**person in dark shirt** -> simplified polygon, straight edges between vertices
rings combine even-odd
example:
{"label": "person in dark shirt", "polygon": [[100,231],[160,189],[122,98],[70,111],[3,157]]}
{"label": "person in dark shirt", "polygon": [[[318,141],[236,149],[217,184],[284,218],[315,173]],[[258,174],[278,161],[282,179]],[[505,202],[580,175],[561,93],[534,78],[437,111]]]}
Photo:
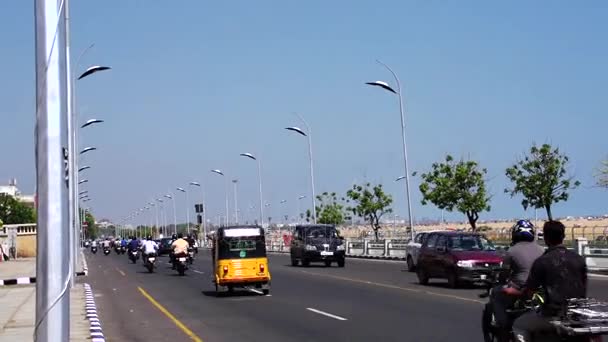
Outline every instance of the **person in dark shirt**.
{"label": "person in dark shirt", "polygon": [[562,244],[565,236],[565,227],[560,221],[547,221],[543,227],[544,238],[548,248],[545,253],[534,262],[523,292],[513,288],[508,288],[504,290],[507,294],[516,295],[527,295],[540,288],[544,294],[544,301],[540,313],[529,312],[516,319],[513,325],[513,331],[518,341],[533,341],[535,336],[553,336],[556,332],[554,326],[549,323],[549,318],[558,316],[563,312],[567,300],[571,298],[585,298],[587,290],[587,269],[585,259],[576,253],[569,250]]}

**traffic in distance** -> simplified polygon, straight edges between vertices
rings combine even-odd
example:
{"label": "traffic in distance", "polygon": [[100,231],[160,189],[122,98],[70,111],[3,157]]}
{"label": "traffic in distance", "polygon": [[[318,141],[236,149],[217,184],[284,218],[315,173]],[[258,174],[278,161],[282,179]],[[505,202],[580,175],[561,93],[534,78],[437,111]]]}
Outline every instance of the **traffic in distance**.
{"label": "traffic in distance", "polygon": [[[604,286],[590,283],[584,258],[563,246],[565,228],[560,221],[548,221],[542,229],[546,249],[535,240],[537,228],[528,220],[518,220],[511,229],[511,244],[507,251],[500,251],[481,233],[441,230],[418,233],[408,246],[406,263],[351,259],[352,273],[347,273],[345,240],[335,226],[318,224],[298,225],[292,231],[289,255],[267,254],[264,228],[256,226],[235,226],[221,227],[207,235],[202,253],[194,235],[157,239],[131,237],[129,241],[119,238],[87,242],[91,254],[97,254],[100,248],[105,256],[126,255],[130,265],[140,261],[147,273],[170,270],[177,279],[165,278],[174,287],[180,279],[206,293],[225,302],[205,302],[201,311],[219,305],[225,310],[232,306],[246,305],[249,311],[257,305],[267,306],[269,316],[276,310],[261,298],[288,298],[287,293],[312,300],[315,293],[327,305],[340,297],[345,282],[354,286],[349,291],[362,291],[361,286],[377,287],[372,300],[380,302],[377,311],[401,312],[403,317],[392,317],[386,321],[403,321],[405,325],[416,324],[413,314],[424,315],[426,306],[432,303],[440,319],[453,314],[449,306],[460,300],[481,304],[474,310],[467,308],[467,312],[478,312],[461,323],[475,328],[451,337],[429,328],[396,336],[388,329],[375,333],[384,340],[516,341],[601,341],[603,335],[608,334],[608,304]],[[424,293],[448,302],[440,304],[433,300],[417,299],[423,303],[414,304],[410,295],[402,308],[393,308],[390,302],[391,291]],[[200,334],[214,340],[226,340],[226,332],[213,336],[220,324],[208,317],[200,322],[205,328]],[[280,340],[281,328],[268,327],[268,331],[257,332],[244,323],[238,336],[270,334],[268,340]],[[317,325],[306,322],[289,340],[326,340],[314,338]],[[336,335],[332,340],[362,340],[364,333],[353,328],[349,331],[341,331],[337,325],[331,329]],[[344,323],[348,318],[313,307],[307,307],[308,312]],[[385,265],[397,265],[403,270],[399,276],[383,274]],[[290,314],[291,302],[281,302],[284,321]],[[199,256],[206,261],[205,270],[192,268]],[[187,276],[203,276],[211,281],[209,287],[199,278],[192,284]],[[415,274],[418,286],[407,286],[408,273]],[[435,279],[445,279],[447,286],[436,289]],[[193,290],[187,302],[196,302],[199,294]],[[168,254],[167,267],[161,267],[160,258]],[[95,257],[90,259],[101,267],[108,264]],[[378,280],[361,279],[369,266],[367,273]],[[587,294],[589,288],[601,298],[593,299]],[[280,295],[271,296],[271,287],[280,289]],[[154,280],[137,276],[146,286]],[[464,295],[458,290],[473,290],[475,295]],[[351,301],[363,301],[366,295],[362,293]],[[255,315],[252,311],[244,314],[252,321]],[[396,286],[383,281],[389,275]],[[189,317],[193,325],[199,324],[195,317]],[[246,320],[238,313],[235,321]],[[283,286],[282,282],[289,283],[290,287]]]}

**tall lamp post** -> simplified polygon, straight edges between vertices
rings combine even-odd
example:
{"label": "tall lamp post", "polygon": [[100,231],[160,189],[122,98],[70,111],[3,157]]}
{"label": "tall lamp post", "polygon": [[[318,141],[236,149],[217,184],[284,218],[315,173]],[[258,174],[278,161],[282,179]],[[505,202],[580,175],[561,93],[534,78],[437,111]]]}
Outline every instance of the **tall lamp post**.
{"label": "tall lamp post", "polygon": [[238,179],[233,179],[232,182],[234,186],[234,206],[235,224],[239,225],[238,224],[238,200],[237,189]]}
{"label": "tall lamp post", "polygon": [[180,187],[178,187],[175,189],[185,194],[186,204],[186,213],[187,229],[187,233],[190,234],[190,221],[189,204],[190,206],[188,192],[184,189]]}
{"label": "tall lamp post", "polygon": [[314,170],[313,161],[311,129],[307,123],[302,116],[296,113],[298,117],[304,124],[307,128],[308,134],[298,127],[293,126],[291,127],[287,127],[286,129],[297,133],[307,138],[308,141],[309,155],[310,173],[311,189],[312,211],[313,221],[316,225],[316,199],[314,181]]}
{"label": "tall lamp post", "polygon": [[[206,213],[204,187],[198,182],[193,181],[188,184],[191,186],[201,187],[202,199],[202,219],[201,226],[204,236],[206,237]],[[205,239],[206,242],[206,238]]]}
{"label": "tall lamp post", "polygon": [[300,207],[300,200],[301,200],[307,197],[304,195],[302,195],[298,197],[298,202],[297,200],[298,206],[298,212],[297,214],[298,220],[300,223],[301,225],[302,221],[302,215]]}
{"label": "tall lamp post", "polygon": [[211,172],[222,176],[224,178],[225,196],[225,224],[227,227],[228,223],[229,208],[228,203],[228,188],[226,182],[226,178],[224,174],[221,170],[217,169],[212,169]]}
{"label": "tall lamp post", "polygon": [[398,95],[399,100],[399,104],[401,124],[402,145],[405,174],[405,187],[408,209],[408,218],[412,240],[414,237],[414,227],[412,213],[412,209],[410,191],[410,186],[408,165],[407,149],[405,131],[405,117],[402,94],[402,91],[399,78],[393,70],[387,65],[378,60],[377,63],[385,67],[393,76],[397,85],[397,90],[394,90],[387,82],[381,81],[367,82],[368,85],[382,88],[394,94]]}
{"label": "tall lamp post", "polygon": [[174,220],[174,234],[177,234],[177,220],[176,209],[176,205],[174,197],[170,194],[167,194],[163,196],[165,197],[172,200],[173,202]]}
{"label": "tall lamp post", "polygon": [[249,153],[242,153],[239,155],[248,158],[257,162],[258,166],[258,172],[259,192],[259,196],[260,218],[260,225],[263,229],[264,226],[263,195],[262,179],[261,172],[261,164],[260,160],[256,158],[253,154]]}

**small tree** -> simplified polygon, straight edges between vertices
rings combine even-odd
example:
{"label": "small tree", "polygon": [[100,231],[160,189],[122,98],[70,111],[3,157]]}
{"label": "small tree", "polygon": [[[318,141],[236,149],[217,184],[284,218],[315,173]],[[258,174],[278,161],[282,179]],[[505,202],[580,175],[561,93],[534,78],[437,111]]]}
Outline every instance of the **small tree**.
{"label": "small tree", "polygon": [[567,201],[569,197],[568,191],[576,188],[580,185],[580,181],[574,181],[572,177],[567,176],[567,172],[566,167],[569,163],[569,159],[565,154],[561,154],[558,148],[553,149],[549,144],[543,144],[540,148],[535,145],[531,147],[529,155],[525,155],[523,160],[517,161],[513,166],[506,169],[506,175],[514,184],[513,189],[505,189],[505,193],[510,193],[512,197],[521,193],[524,197],[521,203],[524,209],[531,207],[538,209],[545,207],[549,221],[553,219],[551,208],[552,205],[561,201]]}
{"label": "small tree", "polygon": [[23,203],[18,200],[12,196],[7,194],[2,193],[0,196],[0,220],[5,224],[17,224],[36,223],[36,215],[34,209]]}
{"label": "small tree", "polygon": [[[95,223],[95,219],[92,214],[88,211],[86,211],[85,214],[83,222],[86,222],[87,228],[86,227],[87,234],[89,239],[95,239],[99,237],[99,230]],[[82,220],[82,216],[81,214],[81,218]],[[107,231],[106,234],[107,236]]]}
{"label": "small tree", "polygon": [[349,207],[348,210],[357,216],[361,217],[369,223],[374,232],[377,241],[379,229],[381,229],[380,220],[383,215],[392,212],[390,206],[393,200],[391,196],[385,193],[381,184],[372,187],[369,182],[364,185],[353,185],[352,189],[348,190],[347,197],[355,203],[355,207]]}
{"label": "small tree", "polygon": [[323,224],[330,224],[339,225],[343,223],[346,217],[345,213],[344,206],[338,199],[337,194],[334,192],[331,193],[325,192],[317,196],[317,200],[319,201],[319,205],[316,208],[317,218],[317,222]]}
{"label": "small tree", "polygon": [[598,169],[598,173],[596,174],[596,178],[597,186],[605,188],[608,188],[608,159],[601,162],[601,165]]}
{"label": "small tree", "polygon": [[487,193],[484,178],[487,173],[487,169],[479,169],[477,162],[461,160],[456,163],[451,155],[447,155],[444,162],[438,163],[434,163],[430,172],[421,174],[422,182],[419,188],[423,196],[422,203],[424,205],[431,203],[442,209],[452,212],[454,209],[466,215],[473,231],[476,231],[476,223],[479,217],[479,213],[490,210],[489,200],[491,199]]}

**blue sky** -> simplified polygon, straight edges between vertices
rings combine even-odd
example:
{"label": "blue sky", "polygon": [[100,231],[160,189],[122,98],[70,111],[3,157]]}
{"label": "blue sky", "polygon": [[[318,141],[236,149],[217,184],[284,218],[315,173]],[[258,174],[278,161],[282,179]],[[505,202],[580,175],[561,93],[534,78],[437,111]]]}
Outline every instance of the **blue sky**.
{"label": "blue sky", "polygon": [[[502,193],[507,182],[503,171],[534,142],[556,144],[572,158],[571,171],[584,185],[571,194],[571,200],[554,208],[556,215],[605,214],[608,192],[593,187],[593,170],[608,153],[604,132],[608,124],[607,65],[608,2],[522,1],[503,2],[457,1],[235,1],[231,2],[110,0],[104,1],[72,1],[73,55],[96,43],[81,62],[80,71],[90,64],[110,64],[114,70],[78,82],[80,121],[94,117],[106,120],[106,124],[84,130],[80,144],[99,147],[81,162],[94,168],[85,172],[96,216],[119,219],[169,190],[195,180],[206,184],[210,218],[224,209],[224,186],[221,178],[208,170],[220,168],[231,178],[239,178],[239,207],[245,214],[250,203],[258,206],[256,164],[237,155],[242,152],[255,152],[262,161],[265,198],[271,204],[269,216],[295,215],[298,195],[309,193],[306,140],[282,129],[299,123],[292,112],[300,112],[312,126],[317,191],[346,191],[354,181],[381,182],[394,197],[396,214],[406,216],[403,184],[392,181],[403,173],[397,98],[363,83],[372,80],[392,81],[389,73],[373,61],[380,59],[392,66],[402,80],[407,113],[407,136],[411,171],[424,171],[447,153],[477,159],[489,172],[489,187],[493,195],[491,213],[483,214],[482,219],[525,216],[519,200]],[[0,40],[4,43],[0,61],[1,184],[16,176],[24,192],[33,192],[35,180],[33,145],[34,109],[34,40],[33,1],[7,0],[0,2]],[[438,209],[421,205],[417,179],[412,180],[414,217],[439,217]],[[185,217],[184,197],[177,193],[178,219]],[[465,219],[461,214],[447,217]]]}

